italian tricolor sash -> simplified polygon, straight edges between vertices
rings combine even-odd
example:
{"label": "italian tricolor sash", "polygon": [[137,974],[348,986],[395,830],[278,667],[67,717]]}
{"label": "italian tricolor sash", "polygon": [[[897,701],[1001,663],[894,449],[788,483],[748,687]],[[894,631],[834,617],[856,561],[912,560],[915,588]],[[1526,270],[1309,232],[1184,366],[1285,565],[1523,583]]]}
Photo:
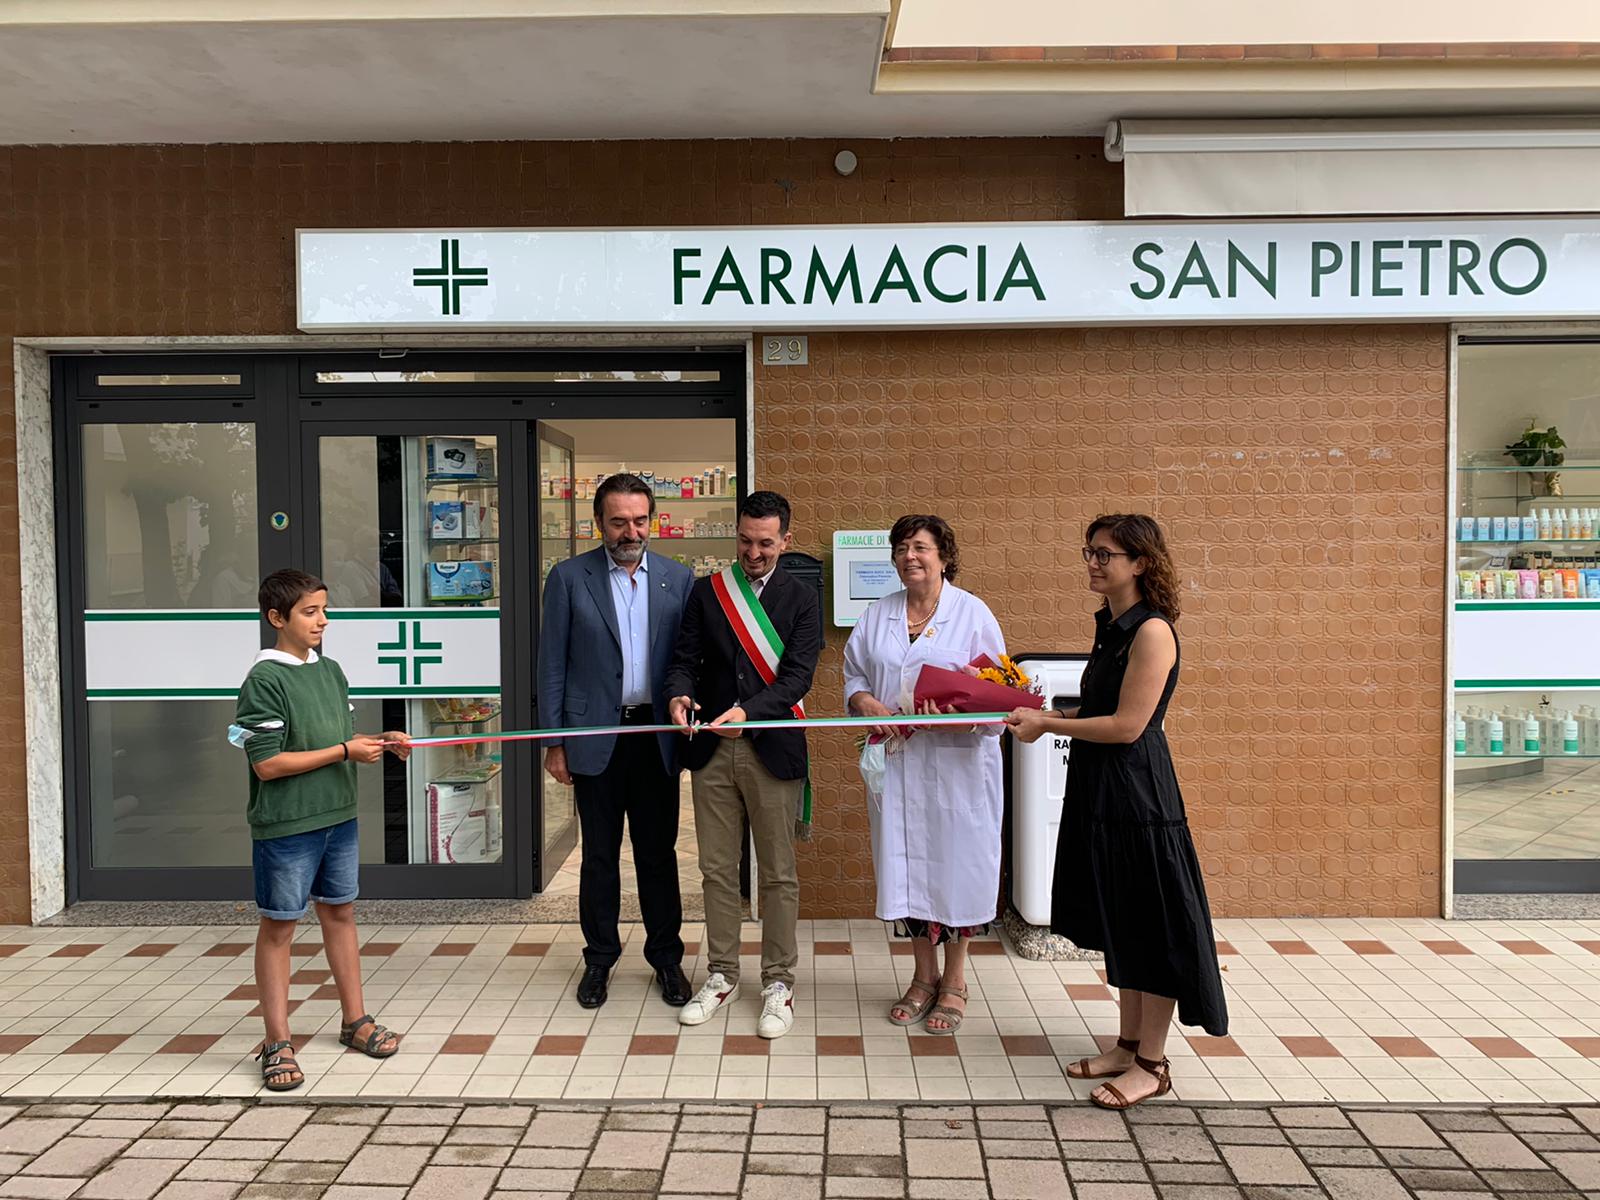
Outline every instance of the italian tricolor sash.
{"label": "italian tricolor sash", "polygon": [[[739,644],[754,665],[763,682],[770,686],[776,680],[778,665],[784,650],[784,644],[760,603],[742,569],[732,566],[710,577],[712,590]],[[812,815],[812,789],[808,771],[797,810],[797,834],[804,840],[809,840]],[[803,701],[791,706],[795,717],[805,719]]]}

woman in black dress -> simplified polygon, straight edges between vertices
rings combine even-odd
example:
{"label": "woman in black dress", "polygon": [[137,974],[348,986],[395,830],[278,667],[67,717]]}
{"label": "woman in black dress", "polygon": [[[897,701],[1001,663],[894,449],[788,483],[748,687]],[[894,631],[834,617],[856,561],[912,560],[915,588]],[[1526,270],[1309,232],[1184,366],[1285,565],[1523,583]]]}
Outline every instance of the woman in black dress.
{"label": "woman in black dress", "polygon": [[1162,723],[1178,674],[1179,652],[1173,625],[1179,614],[1176,573],[1159,525],[1147,515],[1101,515],[1088,527],[1084,552],[1091,590],[1105,598],[1096,620],[1095,644],[1082,676],[1080,707],[1070,711],[1018,709],[1008,720],[1015,736],[1028,743],[1047,733],[1072,739],[1054,878],[1051,928],[1080,947],[1104,952],[1107,981],[1120,990],[1120,1037],[1115,1049],[1066,1069],[1071,1078],[1112,1080],[1090,1094],[1100,1107],[1125,1108],[1170,1090],[1170,1067],[1164,1047],[1175,1007],[1179,1021],[1220,1037],[1227,1033],[1226,1009],[1206,895]]}

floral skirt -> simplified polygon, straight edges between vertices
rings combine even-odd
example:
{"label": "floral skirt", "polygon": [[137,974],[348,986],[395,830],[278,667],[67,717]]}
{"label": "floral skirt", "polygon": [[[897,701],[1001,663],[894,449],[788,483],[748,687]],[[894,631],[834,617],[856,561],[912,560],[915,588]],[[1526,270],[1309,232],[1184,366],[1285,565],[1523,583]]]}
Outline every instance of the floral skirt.
{"label": "floral skirt", "polygon": [[902,918],[894,921],[893,932],[896,937],[914,939],[925,939],[935,946],[958,940],[974,938],[989,933],[990,922],[975,926],[955,927],[916,918]]}

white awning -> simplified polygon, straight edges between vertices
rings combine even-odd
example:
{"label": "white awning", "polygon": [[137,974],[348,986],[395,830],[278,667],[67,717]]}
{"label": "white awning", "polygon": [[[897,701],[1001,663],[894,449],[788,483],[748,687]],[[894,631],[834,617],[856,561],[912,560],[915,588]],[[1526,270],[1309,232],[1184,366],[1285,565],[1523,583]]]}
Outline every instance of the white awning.
{"label": "white awning", "polygon": [[1130,217],[1427,214],[1450,213],[1571,213],[1600,211],[1600,122],[1593,118],[1497,119],[1415,121],[1113,121],[1106,131],[1106,157],[1124,164],[1125,215]]}

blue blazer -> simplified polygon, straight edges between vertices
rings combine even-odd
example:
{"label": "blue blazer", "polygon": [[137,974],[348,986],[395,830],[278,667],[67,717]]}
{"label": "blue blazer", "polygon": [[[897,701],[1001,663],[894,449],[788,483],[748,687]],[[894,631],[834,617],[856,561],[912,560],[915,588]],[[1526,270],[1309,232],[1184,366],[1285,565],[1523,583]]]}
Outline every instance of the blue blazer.
{"label": "blue blazer", "polygon": [[[611,562],[603,546],[557,564],[545,581],[537,667],[539,726],[567,728],[616,724],[620,718],[623,660],[609,573]],[[687,566],[647,550],[650,694],[658,724],[668,722],[665,682],[684,608],[695,577]],[[617,739],[615,735],[568,739],[544,744],[565,746],[568,769],[577,774],[598,775],[607,768]],[[680,735],[658,734],[656,738],[667,773],[676,774]]]}

